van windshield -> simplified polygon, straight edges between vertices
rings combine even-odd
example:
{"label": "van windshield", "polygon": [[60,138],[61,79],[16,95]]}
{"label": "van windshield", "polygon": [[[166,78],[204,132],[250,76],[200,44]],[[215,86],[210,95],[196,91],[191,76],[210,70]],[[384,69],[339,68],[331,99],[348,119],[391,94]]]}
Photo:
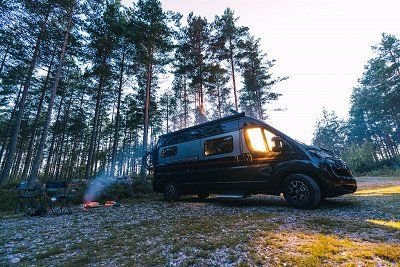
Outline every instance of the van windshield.
{"label": "van windshield", "polygon": [[274,137],[278,137],[276,135],[266,129],[259,127],[254,127],[250,128],[247,128],[245,132],[246,132],[246,139],[248,146],[251,151],[261,155],[263,157],[276,157],[280,152],[274,152],[274,147],[283,145],[282,144],[274,140]]}
{"label": "van windshield", "polygon": [[267,148],[266,144],[264,140],[263,133],[261,128],[257,127],[258,128],[250,128],[246,129],[247,137],[248,135],[249,144],[251,148],[254,152],[267,152]]}

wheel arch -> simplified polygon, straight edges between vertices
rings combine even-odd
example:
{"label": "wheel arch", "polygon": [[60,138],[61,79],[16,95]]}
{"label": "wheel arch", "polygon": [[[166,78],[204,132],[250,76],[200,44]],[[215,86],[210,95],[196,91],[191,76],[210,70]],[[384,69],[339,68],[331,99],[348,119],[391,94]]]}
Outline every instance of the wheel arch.
{"label": "wheel arch", "polygon": [[288,170],[283,172],[278,175],[277,183],[277,187],[279,191],[279,193],[282,193],[283,191],[283,183],[286,177],[287,177],[294,174],[299,174],[306,175],[313,179],[317,184],[319,187],[321,191],[321,194],[324,194],[324,184],[322,181],[322,180],[317,173],[311,170],[307,169],[291,169],[293,170]]}

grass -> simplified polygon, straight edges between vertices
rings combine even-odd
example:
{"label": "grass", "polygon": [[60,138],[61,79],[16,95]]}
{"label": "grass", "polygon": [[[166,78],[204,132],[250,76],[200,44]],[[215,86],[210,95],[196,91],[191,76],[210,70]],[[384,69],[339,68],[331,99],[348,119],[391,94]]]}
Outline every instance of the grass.
{"label": "grass", "polygon": [[376,220],[370,219],[372,220],[368,220],[366,221],[374,224],[388,227],[396,229],[400,229],[400,222],[398,221],[390,221],[380,220]]}
{"label": "grass", "polygon": [[391,186],[389,187],[377,188],[361,190],[355,192],[355,195],[372,196],[378,196],[396,194],[400,194],[400,186]]}
{"label": "grass", "polygon": [[359,265],[365,263],[361,265],[375,265],[382,261],[388,264],[394,264],[400,260],[400,244],[389,244],[365,242],[365,241],[339,237],[335,235],[327,235],[316,233],[290,232],[280,233],[268,234],[263,238],[267,241],[258,244],[258,254],[254,254],[257,262],[263,265],[268,264],[268,260],[272,256],[267,251],[281,251],[278,253],[274,254],[274,260],[277,265],[284,264],[288,266],[314,266]]}
{"label": "grass", "polygon": [[[194,198],[187,198],[179,202],[167,203],[154,196],[123,201],[123,207],[114,209],[97,209],[89,212],[75,211],[73,215],[67,216],[39,218],[24,218],[10,217],[0,218],[0,226],[8,230],[0,235],[1,244],[14,244],[12,253],[34,254],[37,265],[65,265],[69,266],[92,265],[119,265],[160,266],[171,265],[188,266],[221,265],[254,266],[254,265],[317,266],[356,265],[360,266],[393,265],[400,263],[400,224],[398,211],[400,178],[388,178],[389,184],[382,184],[382,179],[372,179],[362,178],[359,193],[336,199],[324,201],[317,210],[308,211],[291,209],[278,198],[262,198],[232,201],[220,201],[213,199],[205,201],[198,201]],[[33,232],[31,237],[15,238],[15,232],[29,232],[31,228],[41,230],[41,235]],[[44,236],[54,237],[56,241],[43,243]],[[26,249],[27,242],[34,245],[34,253]],[[0,245],[0,266],[4,254]],[[28,263],[29,257],[21,258],[21,263]],[[27,220],[21,223],[17,220]]]}
{"label": "grass", "polygon": [[36,255],[36,259],[44,259],[49,258],[56,255],[63,253],[63,249],[59,246],[54,246],[56,247],[53,247],[44,252],[40,253]]}

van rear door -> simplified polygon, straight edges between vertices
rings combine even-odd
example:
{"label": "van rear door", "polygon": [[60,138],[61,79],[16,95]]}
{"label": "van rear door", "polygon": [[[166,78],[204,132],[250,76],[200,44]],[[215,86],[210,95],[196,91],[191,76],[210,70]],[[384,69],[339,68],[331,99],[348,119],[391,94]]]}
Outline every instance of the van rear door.
{"label": "van rear door", "polygon": [[194,167],[199,159],[199,144],[200,140],[193,140],[191,141],[185,142],[161,148],[159,151],[159,165],[158,167],[160,174],[158,174],[163,176],[165,180],[170,180],[176,182],[181,189],[185,191],[197,191],[197,185],[194,185],[193,179],[196,171]]}

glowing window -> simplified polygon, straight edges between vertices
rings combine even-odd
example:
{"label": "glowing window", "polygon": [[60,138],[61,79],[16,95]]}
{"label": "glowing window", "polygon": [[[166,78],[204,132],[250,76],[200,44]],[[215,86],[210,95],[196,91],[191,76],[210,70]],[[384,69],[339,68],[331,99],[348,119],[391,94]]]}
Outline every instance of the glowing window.
{"label": "glowing window", "polygon": [[247,128],[246,131],[249,141],[251,149],[256,152],[267,152],[267,148],[264,140],[263,133],[261,128]]}
{"label": "glowing window", "polygon": [[275,142],[272,141],[272,138],[276,136],[277,135],[275,135],[267,130],[264,129],[264,133],[266,138],[269,150],[273,151],[272,150],[272,149],[275,145]]}

